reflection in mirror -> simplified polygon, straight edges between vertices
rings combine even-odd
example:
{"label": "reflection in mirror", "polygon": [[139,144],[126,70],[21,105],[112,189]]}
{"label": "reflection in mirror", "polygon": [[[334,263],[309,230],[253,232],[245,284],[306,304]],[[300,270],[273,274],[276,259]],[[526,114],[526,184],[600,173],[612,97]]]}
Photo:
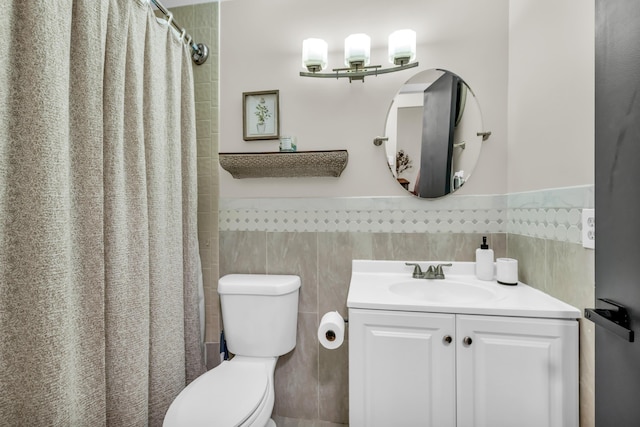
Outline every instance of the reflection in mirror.
{"label": "reflection in mirror", "polygon": [[385,150],[389,167],[397,181],[410,193],[423,198],[436,198],[444,196],[463,186],[470,176],[479,157],[483,139],[480,133],[483,131],[480,109],[473,92],[460,77],[446,70],[433,69],[420,72],[407,81],[400,89],[394,98],[390,107],[385,128]]}

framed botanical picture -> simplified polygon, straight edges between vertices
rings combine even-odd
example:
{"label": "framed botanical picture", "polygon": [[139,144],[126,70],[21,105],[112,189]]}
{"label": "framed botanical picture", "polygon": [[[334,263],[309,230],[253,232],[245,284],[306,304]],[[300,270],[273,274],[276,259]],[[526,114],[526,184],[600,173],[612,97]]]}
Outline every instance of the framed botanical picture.
{"label": "framed botanical picture", "polygon": [[256,140],[279,139],[279,90],[272,90],[270,91],[248,92],[243,92],[243,140]]}

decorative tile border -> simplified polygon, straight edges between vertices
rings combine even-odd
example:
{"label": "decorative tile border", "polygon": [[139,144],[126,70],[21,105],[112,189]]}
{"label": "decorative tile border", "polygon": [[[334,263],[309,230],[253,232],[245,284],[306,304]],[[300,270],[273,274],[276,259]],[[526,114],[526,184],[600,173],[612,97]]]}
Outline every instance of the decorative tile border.
{"label": "decorative tile border", "polygon": [[594,204],[594,186],[585,186],[551,189],[539,191],[526,192],[509,194],[507,198],[508,212],[507,233],[558,241],[581,244],[581,209],[586,208],[592,208]]}
{"label": "decorative tile border", "polygon": [[423,233],[451,233],[455,232],[472,233],[498,233],[506,231],[506,205],[504,196],[453,196],[446,200],[425,201],[410,197],[369,198],[273,199],[228,199],[220,201],[219,226],[221,230],[323,232],[343,231],[362,232]]}
{"label": "decorative tile border", "polygon": [[220,199],[219,226],[221,231],[326,232],[344,231],[357,232],[424,233],[509,233],[575,243],[579,243],[581,236],[581,208],[593,207],[593,185],[504,195],[453,196],[433,201],[421,200],[413,197],[299,198],[255,199]]}

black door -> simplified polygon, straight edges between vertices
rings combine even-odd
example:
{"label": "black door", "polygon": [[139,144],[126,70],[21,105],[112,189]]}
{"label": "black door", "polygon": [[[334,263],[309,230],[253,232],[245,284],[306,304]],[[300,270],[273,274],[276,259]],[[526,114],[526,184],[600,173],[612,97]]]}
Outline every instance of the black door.
{"label": "black door", "polygon": [[[596,237],[595,268],[596,298],[609,300],[624,306],[628,311],[628,319],[608,324],[603,318],[621,312],[614,306],[598,300],[596,305],[609,311],[600,311],[602,322],[596,322],[596,427],[640,426],[640,0],[596,0],[595,91],[595,187]],[[636,336],[632,338],[629,330],[634,331]]]}

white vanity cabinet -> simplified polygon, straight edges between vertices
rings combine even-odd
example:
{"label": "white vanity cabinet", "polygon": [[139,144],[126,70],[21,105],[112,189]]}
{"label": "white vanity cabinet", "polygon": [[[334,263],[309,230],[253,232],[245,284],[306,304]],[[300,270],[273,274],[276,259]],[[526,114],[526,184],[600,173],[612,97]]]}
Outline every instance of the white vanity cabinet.
{"label": "white vanity cabinet", "polygon": [[350,427],[455,427],[578,427],[578,322],[574,319],[561,319],[377,310],[349,308]]}
{"label": "white vanity cabinet", "polygon": [[[456,413],[455,360],[456,352],[453,337],[455,330],[455,316],[450,314],[412,313],[386,311],[349,309],[349,399],[350,427],[399,427],[403,426],[448,427],[455,426]],[[446,336],[451,336],[451,344],[444,341]]]}

